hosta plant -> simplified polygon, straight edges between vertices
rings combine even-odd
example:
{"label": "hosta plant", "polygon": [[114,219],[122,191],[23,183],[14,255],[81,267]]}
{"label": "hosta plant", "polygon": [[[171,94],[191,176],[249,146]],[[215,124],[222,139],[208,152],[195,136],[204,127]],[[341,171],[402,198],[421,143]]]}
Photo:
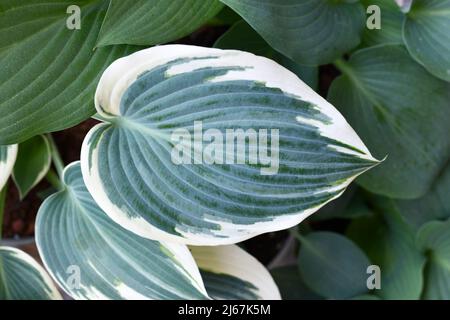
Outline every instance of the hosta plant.
{"label": "hosta plant", "polygon": [[[0,246],[0,299],[61,299],[58,289],[73,299],[429,299],[450,298],[450,275],[446,267],[450,255],[446,240],[449,231],[450,206],[444,194],[449,193],[450,113],[450,51],[448,35],[450,1],[416,1],[399,5],[392,0],[357,1],[257,0],[146,0],[34,1],[6,0],[0,6],[0,223],[13,187],[24,202],[45,179],[52,186],[39,193],[42,199],[35,223],[35,241],[43,267],[25,252],[6,246]],[[56,131],[66,130],[92,117],[96,122],[85,136],[76,162],[62,160]],[[287,239],[267,266],[245,250],[248,239],[280,231]],[[197,39],[205,30],[214,34],[215,43]],[[370,285],[371,271],[382,277]],[[369,27],[378,20],[379,27]]]}

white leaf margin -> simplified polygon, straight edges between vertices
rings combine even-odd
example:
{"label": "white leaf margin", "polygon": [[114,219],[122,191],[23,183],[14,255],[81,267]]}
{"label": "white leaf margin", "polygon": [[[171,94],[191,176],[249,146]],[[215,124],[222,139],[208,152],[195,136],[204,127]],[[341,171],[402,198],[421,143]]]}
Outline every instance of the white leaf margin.
{"label": "white leaf margin", "polygon": [[[108,119],[121,115],[119,110],[122,97],[129,86],[144,72],[177,59],[188,58],[195,58],[218,57],[214,64],[210,59],[196,60],[172,66],[167,72],[168,76],[173,76],[194,71],[205,67],[226,66],[232,67],[238,64],[247,69],[243,71],[230,71],[226,74],[210,80],[212,82],[247,80],[257,80],[264,83],[266,87],[281,89],[284,93],[293,95],[304,101],[317,105],[323,113],[333,120],[332,124],[328,125],[309,119],[297,117],[298,122],[308,123],[318,127],[322,136],[332,138],[355,147],[364,152],[369,160],[374,160],[367,148],[339,111],[307,85],[293,73],[270,59],[239,50],[226,50],[186,45],[163,45],[141,50],[130,55],[116,60],[105,70],[99,82],[95,95],[95,106],[98,113]],[[361,156],[361,154],[354,152],[353,155]]]}
{"label": "white leaf margin", "polygon": [[56,300],[62,300],[62,297],[57,288],[53,282],[51,278],[43,267],[34,259],[30,255],[19,249],[12,247],[0,246],[0,252],[8,252],[15,258],[24,262],[32,268],[36,270],[42,278],[45,285],[51,290],[47,293],[49,298]]}
{"label": "white leaf margin", "polygon": [[2,190],[5,185],[11,174],[17,157],[18,149],[18,145],[16,144],[14,145],[4,146],[0,146],[0,148],[5,148],[6,152],[6,158],[4,161],[0,161],[0,190]]}
{"label": "white leaf margin", "polygon": [[250,283],[258,289],[254,293],[263,300],[281,300],[281,296],[278,288],[269,271],[254,257],[236,245],[227,245],[229,246],[203,247],[190,247],[191,252],[199,268],[203,270],[218,274],[230,275]]}
{"label": "white leaf margin", "polygon": [[[183,273],[186,273],[190,279],[192,286],[196,288],[200,293],[204,294],[206,298],[209,298],[201,276],[200,271],[192,255],[187,246],[169,242],[160,242],[161,247],[173,256],[174,259],[181,265],[176,267]],[[36,243],[38,250],[41,255],[43,264],[51,276],[60,286],[66,294],[77,300],[86,300],[87,298],[78,296],[66,288],[60,281],[61,281],[57,275],[50,266],[44,256],[41,252],[43,247],[42,242],[39,237],[39,233],[36,231]],[[152,300],[136,292],[133,288],[124,285],[115,288],[123,295],[123,298],[133,300]],[[64,186],[64,189],[53,194],[44,201],[50,202],[54,198],[70,189],[69,184],[66,179],[66,173],[73,167],[75,167],[80,164],[80,161],[75,161],[65,167],[62,174],[62,182]],[[92,295],[88,299],[101,300],[110,300],[110,298],[101,294],[95,287],[86,287],[87,291]],[[36,227],[38,228],[40,225],[37,219]],[[129,231],[124,229],[123,232],[127,232]],[[141,240],[145,241],[148,239],[143,239]]]}
{"label": "white leaf margin", "polygon": [[[296,121],[317,127],[322,136],[334,139],[359,149],[363,154],[349,149],[333,146],[329,147],[341,152],[370,161],[379,162],[373,156],[353,129],[335,107],[319,95],[292,72],[270,59],[239,50],[226,50],[186,45],[162,45],[138,51],[128,56],[115,60],[102,74],[95,95],[95,106],[99,116],[107,121],[121,116],[120,105],[122,97],[128,88],[144,72],[178,59],[201,58],[172,66],[167,72],[168,77],[190,72],[207,67],[228,67],[242,66],[245,70],[231,71],[224,75],[209,80],[212,82],[250,80],[263,82],[266,87],[279,89],[288,95],[292,95],[303,101],[311,103],[332,120],[329,124],[297,116]],[[241,237],[211,238],[206,242],[204,238],[183,230],[177,230],[183,237],[169,234],[156,228],[141,217],[130,218],[125,209],[117,207],[109,198],[102,185],[102,181],[97,166],[89,167],[90,157],[93,163],[99,163],[98,147],[91,150],[90,142],[92,135],[110,123],[100,123],[90,130],[83,143],[81,153],[81,165],[83,177],[88,190],[101,208],[118,224],[142,237],[160,241],[200,246],[213,246],[234,244],[267,232],[283,230],[298,224],[325,205],[340,196],[344,191],[328,201],[320,205],[295,214],[278,217],[269,223],[261,222],[245,227],[249,232]],[[370,169],[368,168],[327,191],[345,188],[359,175]],[[223,221],[220,226],[229,233],[239,229],[239,225]],[[212,57],[215,59],[200,59]]]}

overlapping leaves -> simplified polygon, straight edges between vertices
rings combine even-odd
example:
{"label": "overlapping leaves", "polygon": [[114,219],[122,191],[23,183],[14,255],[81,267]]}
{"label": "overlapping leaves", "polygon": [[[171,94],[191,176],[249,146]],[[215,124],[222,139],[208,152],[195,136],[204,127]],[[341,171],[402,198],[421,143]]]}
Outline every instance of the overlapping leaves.
{"label": "overlapping leaves", "polygon": [[412,6],[405,19],[403,26],[403,35],[408,49],[413,57],[435,76],[444,80],[450,81],[450,33],[447,31],[450,30],[450,0],[414,0]]}
{"label": "overlapping leaves", "polygon": [[244,18],[272,47],[298,63],[308,65],[317,65],[331,62],[359,44],[364,25],[364,7],[357,1],[302,0],[268,0],[264,1],[254,0],[221,0]]}
{"label": "overlapping leaves", "polygon": [[186,246],[149,240],[138,236],[124,229],[112,221],[95,203],[84,184],[79,163],[73,163],[64,170],[64,189],[47,199],[39,210],[36,227],[36,240],[40,254],[48,270],[60,286],[71,296],[76,299],[207,299],[211,298],[226,299],[275,299],[279,298],[278,290],[268,271],[254,258],[236,246],[192,248],[192,255]]}
{"label": "overlapping leaves", "polygon": [[194,31],[203,24],[218,13],[223,6],[218,0],[172,0],[168,1],[152,0],[111,0],[106,17],[101,29],[97,43],[98,46],[118,44],[155,45],[169,42],[187,35]]}
{"label": "overlapping leaves", "polygon": [[403,47],[395,45],[384,45],[361,50],[354,53],[348,63],[339,65],[344,74],[334,81],[330,89],[328,98],[344,115],[349,122],[361,136],[377,157],[389,156],[384,164],[361,177],[359,181],[367,190],[395,198],[416,198],[424,195],[431,187],[435,179],[444,168],[450,153],[450,145],[448,120],[450,116],[450,85],[432,76],[421,66],[414,61]]}
{"label": "overlapping leaves", "polygon": [[[9,144],[21,142],[41,133],[60,130],[73,126],[94,114],[93,101],[94,90],[101,73],[112,61],[137,49],[123,44],[136,43],[150,45],[174,40],[192,31],[210,18],[221,8],[221,4],[215,0],[205,1],[156,1],[60,0],[4,0],[0,5],[0,106],[0,144]],[[72,29],[70,22],[79,19],[80,29]],[[79,14],[67,9],[75,6],[79,8]],[[149,14],[144,15],[142,9],[146,10],[151,7]],[[138,11],[141,18],[133,19]],[[175,18],[179,23],[170,22]],[[110,43],[119,45],[104,46]]]}
{"label": "overlapping leaves", "polygon": [[144,239],[127,231],[112,221],[95,203],[85,187],[82,177],[79,163],[75,163],[66,168],[64,176],[65,189],[47,199],[40,208],[36,224],[36,240],[40,254],[47,268],[53,277],[68,294],[77,299],[203,299],[207,297],[197,266],[186,247],[162,243]]}
{"label": "overlapping leaves", "polygon": [[[0,9],[0,36],[2,40],[0,47],[0,144],[4,144],[21,142],[41,133],[63,129],[75,125],[93,114],[92,98],[98,78],[107,65],[121,56],[130,52],[131,48],[124,46],[117,46],[93,50],[107,6],[107,1],[55,1],[39,0],[27,1],[10,0],[2,2]],[[68,5],[78,5],[82,11],[81,30],[69,30],[65,21],[69,16],[66,12]]]}

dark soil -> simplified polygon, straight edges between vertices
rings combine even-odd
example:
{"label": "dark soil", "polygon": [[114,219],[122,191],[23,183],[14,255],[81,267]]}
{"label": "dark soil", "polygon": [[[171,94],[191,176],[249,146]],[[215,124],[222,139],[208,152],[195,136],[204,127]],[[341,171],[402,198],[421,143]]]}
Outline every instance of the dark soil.
{"label": "dark soil", "polygon": [[8,190],[6,200],[4,221],[3,222],[3,238],[26,238],[34,235],[34,224],[36,215],[42,200],[40,199],[39,194],[49,188],[49,185],[45,182],[40,184],[21,201],[20,202],[19,193],[11,180],[8,186]]}

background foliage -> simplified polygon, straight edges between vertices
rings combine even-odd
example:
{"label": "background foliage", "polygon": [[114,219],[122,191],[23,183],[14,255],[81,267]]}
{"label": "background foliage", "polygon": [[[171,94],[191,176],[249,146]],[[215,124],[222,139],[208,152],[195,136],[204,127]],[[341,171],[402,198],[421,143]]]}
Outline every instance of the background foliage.
{"label": "background foliage", "polygon": [[[52,155],[54,168],[61,174],[63,165],[58,162],[57,151],[48,133],[72,127],[94,115],[94,91],[102,72],[112,61],[142,48],[175,41],[205,26],[220,26],[227,30],[215,43],[213,47],[239,49],[268,57],[280,63],[329,100],[345,117],[376,157],[386,159],[383,164],[363,176],[340,198],[321,210],[297,228],[291,229],[289,239],[295,242],[290,250],[282,250],[279,254],[295,255],[294,263],[270,265],[271,271],[284,299],[450,299],[450,134],[450,0],[414,0],[411,7],[400,7],[392,0],[333,1],[329,0],[179,0],[162,1],[68,0],[5,0],[0,3],[0,166],[0,181],[4,181],[11,172],[21,195],[25,196],[45,176],[57,186],[61,183],[50,168]],[[36,282],[38,298],[47,298],[52,291],[41,271],[29,259],[18,254],[13,258],[26,260],[33,272],[41,274]],[[66,28],[67,6],[77,4],[82,10],[82,29],[75,32]],[[381,30],[369,30],[366,26],[366,8],[373,3],[381,8]],[[373,264],[381,267],[381,290],[370,290],[366,288],[367,266]],[[9,145],[19,144],[15,169],[7,167]],[[0,195],[0,223],[3,213],[6,186]],[[329,72],[340,75],[329,85]],[[7,270],[8,265],[0,257],[0,270]],[[10,298],[4,289],[0,285],[0,297]],[[11,252],[1,247],[1,255]],[[5,284],[6,278],[0,271],[0,278]]]}

